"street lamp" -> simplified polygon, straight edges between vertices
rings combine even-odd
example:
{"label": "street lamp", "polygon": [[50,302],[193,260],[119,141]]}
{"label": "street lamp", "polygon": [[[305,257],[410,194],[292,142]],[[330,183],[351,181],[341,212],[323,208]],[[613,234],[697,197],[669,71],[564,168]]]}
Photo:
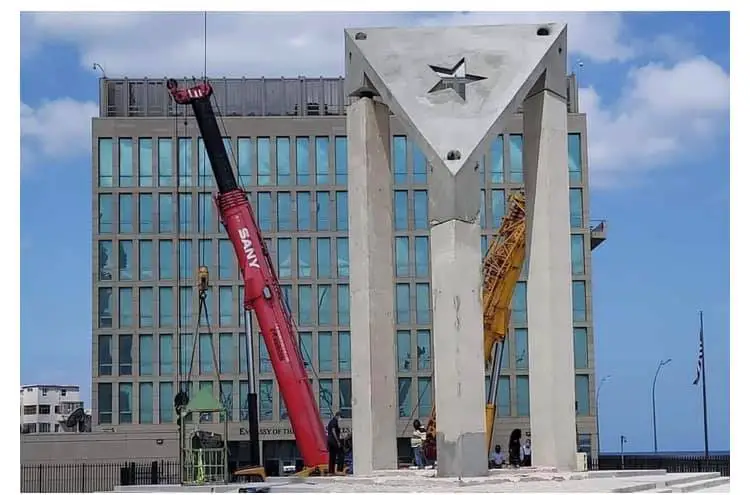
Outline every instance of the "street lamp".
{"label": "street lamp", "polygon": [[658,376],[660,371],[662,367],[670,363],[672,360],[670,357],[669,359],[660,361],[655,373],[653,380],[652,387],[652,411],[653,431],[654,453],[658,453],[657,434],[656,411],[655,388]]}
{"label": "street lamp", "polygon": [[599,413],[599,398],[600,392],[602,385],[610,379],[612,375],[607,375],[601,379],[598,384],[595,395],[596,415],[597,442],[597,458],[599,457],[600,451],[600,437],[601,433],[599,419],[600,414]]}
{"label": "street lamp", "polygon": [[625,435],[620,435],[620,444],[621,464],[621,469],[623,470],[625,469],[624,454],[624,444],[627,443],[627,439]]}

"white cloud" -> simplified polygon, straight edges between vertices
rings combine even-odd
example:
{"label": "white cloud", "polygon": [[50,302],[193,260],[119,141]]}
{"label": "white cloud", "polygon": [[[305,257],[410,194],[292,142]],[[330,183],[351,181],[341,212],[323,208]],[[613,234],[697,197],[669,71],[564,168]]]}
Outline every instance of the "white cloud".
{"label": "white cloud", "polygon": [[20,116],[22,164],[26,167],[41,160],[49,162],[90,153],[91,147],[91,118],[98,115],[98,105],[93,102],[83,102],[68,98],[63,98],[56,100],[44,101],[35,109],[22,102]]}

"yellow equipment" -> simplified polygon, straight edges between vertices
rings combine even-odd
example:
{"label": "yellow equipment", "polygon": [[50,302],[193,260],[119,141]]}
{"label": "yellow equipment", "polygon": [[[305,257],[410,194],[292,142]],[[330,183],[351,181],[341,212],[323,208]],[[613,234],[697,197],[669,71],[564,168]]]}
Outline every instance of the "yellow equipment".
{"label": "yellow equipment", "polygon": [[[484,352],[485,364],[492,367],[486,408],[487,453],[490,451],[493,434],[497,400],[497,393],[504,343],[510,324],[512,296],[524,263],[526,243],[525,214],[525,198],[521,192],[512,195],[508,200],[507,211],[499,230],[490,245],[483,266],[484,279],[482,296],[483,302]],[[427,435],[428,439],[425,450],[428,459],[436,459],[436,439],[437,427],[435,406],[427,425]]]}

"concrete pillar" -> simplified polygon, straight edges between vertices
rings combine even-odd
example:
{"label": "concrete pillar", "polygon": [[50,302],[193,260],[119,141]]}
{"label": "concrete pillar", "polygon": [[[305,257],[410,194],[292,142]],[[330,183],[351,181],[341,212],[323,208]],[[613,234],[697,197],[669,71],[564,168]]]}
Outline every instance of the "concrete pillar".
{"label": "concrete pillar", "polygon": [[527,211],[527,249],[528,263],[527,306],[529,337],[530,426],[532,438],[533,459],[534,465],[554,467],[566,471],[574,471],[576,466],[576,430],[572,308],[570,233],[567,152],[567,105],[564,97],[550,88],[543,75],[524,102],[524,141],[523,154]]}
{"label": "concrete pillar", "polygon": [[397,468],[397,427],[395,343],[393,270],[392,177],[390,166],[390,145],[389,112],[386,106],[364,96],[349,107],[347,118],[348,152],[348,192],[350,271],[350,320],[352,347],[352,423],[354,471],[359,475],[368,475],[374,470]]}
{"label": "concrete pillar", "polygon": [[482,281],[481,229],[478,223],[453,219],[445,221],[432,227],[430,235],[432,283],[435,400],[437,425],[438,476],[482,476],[488,473],[485,431],[485,381],[483,349],[483,327],[481,293]]}

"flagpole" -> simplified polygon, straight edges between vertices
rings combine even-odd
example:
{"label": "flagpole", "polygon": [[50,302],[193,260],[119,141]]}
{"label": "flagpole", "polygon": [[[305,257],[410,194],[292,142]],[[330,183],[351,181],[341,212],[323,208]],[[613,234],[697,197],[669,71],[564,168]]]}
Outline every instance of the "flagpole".
{"label": "flagpole", "polygon": [[704,446],[704,453],[707,468],[709,455],[708,432],[707,409],[706,378],[705,353],[704,338],[703,315],[702,309],[699,313],[700,317],[700,343],[702,351],[701,354],[702,389],[703,411]]}

